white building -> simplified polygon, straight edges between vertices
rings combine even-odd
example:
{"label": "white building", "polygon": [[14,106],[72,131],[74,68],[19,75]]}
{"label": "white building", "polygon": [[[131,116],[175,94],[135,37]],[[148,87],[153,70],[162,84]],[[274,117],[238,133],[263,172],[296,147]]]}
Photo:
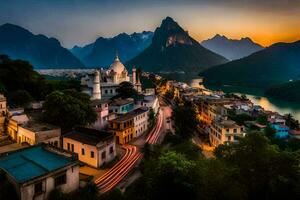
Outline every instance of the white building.
{"label": "white building", "polygon": [[144,133],[148,130],[149,114],[149,108],[147,107],[142,107],[137,109],[136,109],[130,112],[130,114],[134,116],[134,121],[133,119],[134,125],[135,137],[138,137]]}
{"label": "white building", "polygon": [[130,82],[136,87],[137,91],[141,91],[141,85],[138,77],[136,73],[136,69],[133,67],[133,74],[131,78],[127,70],[120,60],[117,54],[115,59],[108,69],[97,70],[92,74],[88,74],[81,79],[81,85],[83,89],[83,92],[89,94],[93,99],[110,98],[117,95],[117,89],[120,83],[125,82]]}
{"label": "white building", "polygon": [[63,136],[63,149],[73,152],[77,154],[80,161],[97,168],[101,166],[106,163],[108,163],[114,159],[116,155],[115,139],[112,133],[107,131],[99,131],[94,129],[82,128],[77,128],[69,133]]}
{"label": "white building", "polygon": [[103,129],[107,127],[109,118],[109,108],[108,103],[110,103],[106,100],[92,100],[92,106],[96,112],[97,114],[97,118],[96,122],[92,125],[93,128],[98,129]]}
{"label": "white building", "polygon": [[79,164],[76,155],[44,145],[38,145],[13,152],[7,153],[0,157],[0,171],[2,170],[5,174],[7,179],[13,184],[15,188],[20,200],[46,200],[51,192],[56,188],[65,193],[73,192],[79,188]]}
{"label": "white building", "polygon": [[159,110],[159,106],[160,108],[158,97],[155,95],[147,95],[149,96],[145,96],[143,100],[141,102],[141,106],[144,106],[149,108],[152,109],[155,114],[157,114]]}

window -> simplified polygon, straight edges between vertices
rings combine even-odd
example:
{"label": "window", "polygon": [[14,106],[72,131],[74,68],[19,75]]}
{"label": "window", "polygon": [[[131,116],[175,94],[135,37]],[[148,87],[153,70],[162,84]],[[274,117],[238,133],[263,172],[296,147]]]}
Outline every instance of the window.
{"label": "window", "polygon": [[108,90],[105,90],[105,94],[109,93],[108,92]]}
{"label": "window", "polygon": [[91,151],[91,158],[94,158],[94,153],[95,152]]}
{"label": "window", "polygon": [[66,174],[65,173],[61,175],[60,175],[55,178],[55,187],[65,184],[66,184]]}
{"label": "window", "polygon": [[71,144],[71,151],[74,152],[74,144]]}
{"label": "window", "polygon": [[110,91],[111,95],[113,92],[112,88]]}
{"label": "window", "polygon": [[234,129],[233,132],[236,133],[237,133],[237,129]]}
{"label": "window", "polygon": [[106,158],[106,151],[103,151],[101,155],[101,158],[104,159]]}
{"label": "window", "polygon": [[54,141],[54,146],[57,147],[58,147],[58,141]]}
{"label": "window", "polygon": [[67,143],[67,150],[70,151],[70,143]]}
{"label": "window", "polygon": [[37,195],[44,193],[43,192],[43,183],[41,182],[37,183],[34,185],[34,194]]}
{"label": "window", "polygon": [[84,155],[85,155],[85,149],[83,147],[81,150],[81,154]]}
{"label": "window", "polygon": [[110,150],[110,154],[112,154],[114,152],[114,148],[115,147],[111,146],[109,152]]}

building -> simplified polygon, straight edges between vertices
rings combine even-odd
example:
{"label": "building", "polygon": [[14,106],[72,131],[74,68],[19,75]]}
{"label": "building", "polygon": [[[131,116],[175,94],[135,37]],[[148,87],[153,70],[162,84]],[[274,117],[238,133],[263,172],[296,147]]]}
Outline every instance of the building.
{"label": "building", "polygon": [[271,124],[271,126],[274,130],[275,128],[276,134],[275,132],[275,137],[280,138],[285,138],[289,137],[289,129],[290,131],[289,127],[283,124]]}
{"label": "building", "polygon": [[120,99],[114,99],[109,105],[109,112],[112,113],[121,114],[125,114],[133,110],[135,105],[134,104],[134,99],[130,98],[124,99],[118,98]]}
{"label": "building", "polygon": [[221,144],[223,144],[227,142],[235,142],[237,137],[241,137],[244,136],[244,127],[242,126],[237,125],[234,121],[225,119],[220,119],[222,120],[214,120],[209,127],[209,137],[211,145],[216,147],[217,146]]}
{"label": "building", "polygon": [[15,187],[20,200],[28,200],[32,199],[37,200],[46,200],[48,197],[50,192],[56,188],[61,190],[62,192],[67,193],[74,191],[79,188],[79,164],[76,155],[51,147],[44,145],[40,145],[36,146],[30,147],[10,153],[6,153],[0,157],[0,168],[5,174],[7,178]]}
{"label": "building", "polygon": [[98,99],[96,100],[92,100],[92,102],[91,104],[94,109],[95,110],[97,114],[97,118],[96,122],[92,125],[93,128],[98,129],[102,129],[106,128],[108,124],[109,114],[109,108],[108,103],[110,102],[106,100],[102,100]]}
{"label": "building", "polygon": [[12,115],[8,121],[7,128],[7,133],[12,140],[17,141],[18,134],[18,130],[19,126],[26,124],[29,120],[29,119],[26,114],[14,114],[13,117]]}
{"label": "building", "polygon": [[[26,123],[21,125],[18,125],[17,130],[17,137],[16,142],[20,144],[24,142],[29,144],[30,145],[35,145],[41,143],[47,143],[53,145],[57,147],[60,147],[60,143],[61,129],[55,126],[49,124],[43,123],[39,123],[32,121],[30,121]],[[15,123],[14,126],[16,125]]]}
{"label": "building", "polygon": [[153,110],[154,113],[157,114],[159,110],[159,106],[160,108],[158,97],[155,95],[146,95],[148,96],[144,96],[144,98],[141,102],[141,106],[147,107]]}
{"label": "building", "polygon": [[139,136],[148,130],[148,116],[149,108],[145,107],[141,107],[136,109],[118,117],[115,119],[110,121],[110,123],[109,128],[114,131],[114,133],[116,137],[116,142],[120,144],[124,144],[129,142],[130,141],[134,138]]}
{"label": "building", "polygon": [[110,98],[118,94],[117,89],[120,83],[125,82],[131,82],[137,90],[137,91],[141,91],[141,85],[139,79],[139,74],[136,73],[136,69],[133,67],[133,75],[130,76],[127,70],[120,60],[117,54],[115,59],[108,69],[104,69],[96,70],[93,74],[88,74],[81,78],[82,91],[90,95],[92,99],[99,99],[103,98],[105,99]]}
{"label": "building", "polygon": [[108,163],[114,159],[116,155],[115,139],[112,132],[104,131],[99,131],[94,129],[84,128],[78,128],[63,136],[63,149],[73,152],[78,154],[78,157],[80,161],[97,168],[106,163]]}
{"label": "building", "polygon": [[4,134],[5,125],[5,121],[7,110],[7,104],[6,99],[1,93],[0,96],[0,135]]}

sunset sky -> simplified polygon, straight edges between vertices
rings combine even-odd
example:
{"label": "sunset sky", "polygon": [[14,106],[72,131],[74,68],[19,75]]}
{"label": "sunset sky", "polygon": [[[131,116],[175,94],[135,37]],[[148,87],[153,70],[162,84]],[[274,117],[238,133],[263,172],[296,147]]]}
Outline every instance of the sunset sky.
{"label": "sunset sky", "polygon": [[0,24],[9,22],[22,26],[37,34],[39,33],[59,39],[64,46],[69,48],[75,45],[83,45],[92,42],[99,36],[108,37],[114,36],[121,32],[131,33],[146,30],[150,30],[154,31],[156,27],[160,25],[161,20],[167,16],[171,17],[176,21],[196,39],[200,41],[212,37],[217,33],[234,39],[238,39],[242,37],[250,37],[256,42],[266,46],[276,42],[290,42],[300,39],[300,0],[187,0],[48,0],[0,0]]}

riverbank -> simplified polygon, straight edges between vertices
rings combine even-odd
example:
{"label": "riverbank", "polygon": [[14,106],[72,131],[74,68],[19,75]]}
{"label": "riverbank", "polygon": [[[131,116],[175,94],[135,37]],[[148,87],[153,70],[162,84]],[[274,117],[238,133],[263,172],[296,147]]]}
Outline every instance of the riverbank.
{"label": "riverbank", "polygon": [[268,110],[277,112],[283,115],[286,114],[291,114],[295,117],[294,118],[300,121],[300,103],[296,102],[292,102],[281,100],[276,99],[265,96],[264,91],[259,89],[253,88],[240,87],[232,86],[205,86],[209,89],[214,90],[221,90],[227,93],[234,93],[240,95],[244,94],[245,95],[255,104],[262,106],[265,110]]}

